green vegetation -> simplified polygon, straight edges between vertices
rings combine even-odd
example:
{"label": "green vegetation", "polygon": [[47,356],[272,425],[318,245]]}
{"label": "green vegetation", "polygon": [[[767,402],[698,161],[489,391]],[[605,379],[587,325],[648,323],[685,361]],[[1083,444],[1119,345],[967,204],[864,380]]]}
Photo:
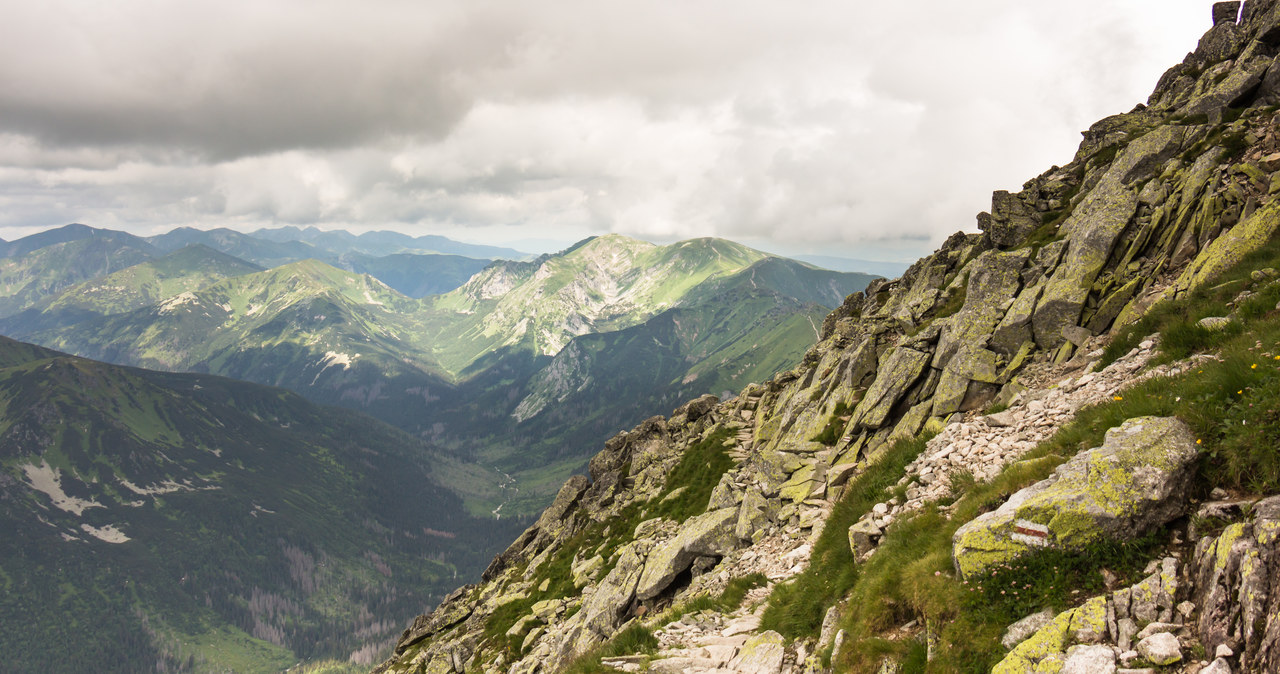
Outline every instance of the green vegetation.
{"label": "green vegetation", "polygon": [[[318,408],[291,393],[214,377],[157,373],[80,360],[8,340],[0,340],[0,465],[10,498],[0,500],[0,521],[12,535],[0,538],[1,623],[27,627],[0,633],[7,665],[19,671],[56,671],[69,661],[95,661],[101,671],[139,671],[164,661],[170,669],[276,671],[301,659],[342,656],[392,637],[406,621],[455,585],[455,568],[474,568],[490,556],[496,543],[462,513],[456,497],[435,485],[426,465],[431,450],[413,437],[349,411]],[[355,632],[369,629],[370,614],[390,625],[359,639]],[[59,506],[50,483],[84,507]],[[528,523],[513,519],[497,535],[501,541]]]}
{"label": "green vegetation", "polygon": [[959,311],[963,306],[967,297],[968,275],[964,279],[955,285],[946,295],[943,301],[937,308],[934,317],[936,319],[940,319],[948,317]]}
{"label": "green vegetation", "polygon": [[841,401],[836,406],[830,418],[824,428],[811,439],[827,446],[833,446],[838,442],[845,426],[848,422],[852,407],[848,403]]}
{"label": "green vegetation", "polygon": [[[313,242],[264,240],[231,231],[205,232],[183,229],[153,239],[165,258],[149,259],[158,251],[89,274],[93,279],[67,290],[85,277],[66,278],[57,256],[42,257],[51,277],[40,292],[67,291],[1,323],[4,332],[94,359],[171,371],[203,371],[289,388],[321,403],[352,407],[430,441],[450,456],[447,468],[472,515],[533,516],[605,438],[659,411],[706,393],[723,394],[772,376],[800,359],[830,307],[867,283],[869,275],[821,270],[714,238],[658,246],[614,235],[589,239],[563,253],[528,262],[498,262],[478,272],[473,281],[444,295],[416,299],[396,293],[376,279],[321,263],[332,247],[357,244],[300,231],[291,233]],[[333,261],[351,269],[368,271],[411,294],[423,294],[426,268],[457,278],[474,270],[478,261],[401,254],[379,258],[348,252]],[[375,237],[360,244],[365,251],[414,244],[395,237]],[[626,310],[612,308],[598,289],[608,287],[623,298]],[[261,271],[231,255],[285,265]],[[498,471],[517,481],[509,490],[493,486]],[[41,248],[12,264],[22,265],[42,255]],[[588,335],[564,328],[585,322]]]}
{"label": "green vegetation", "polygon": [[648,654],[656,653],[659,645],[651,630],[640,625],[634,624],[619,632],[606,643],[590,652],[575,659],[563,670],[563,674],[597,674],[608,670],[601,664],[603,659],[625,655]]}
{"label": "green vegetation", "polygon": [[646,517],[663,517],[681,522],[704,512],[711,494],[720,479],[735,464],[726,451],[725,441],[732,437],[732,431],[722,426],[683,453],[679,462],[669,474],[663,492],[651,502],[653,506],[649,508]]}
{"label": "green vegetation", "polygon": [[847,529],[887,496],[886,491],[896,483],[908,464],[922,452],[929,437],[923,437],[899,440],[868,464],[865,469],[850,481],[844,496],[836,505],[813,549],[808,570],[786,583],[775,587],[762,621],[762,628],[775,630],[790,638],[817,634],[826,610],[849,591],[858,577],[858,569],[848,543]]}

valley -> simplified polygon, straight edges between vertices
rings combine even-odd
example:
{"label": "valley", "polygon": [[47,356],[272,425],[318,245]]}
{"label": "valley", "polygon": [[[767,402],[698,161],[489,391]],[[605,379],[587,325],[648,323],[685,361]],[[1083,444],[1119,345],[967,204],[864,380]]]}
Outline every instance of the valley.
{"label": "valley", "polygon": [[[493,261],[449,292],[417,298],[401,294],[374,276],[342,269],[317,259],[302,259],[263,270],[223,250],[268,263],[286,246],[307,253],[326,241],[339,260],[404,248],[415,240],[388,236],[357,246],[363,237],[312,237],[311,242],[266,240],[258,253],[256,238],[238,233],[177,231],[151,239],[160,249],[187,244],[171,253],[43,297],[0,320],[9,335],[92,359],[161,370],[205,372],[293,390],[317,402],[357,409],[422,438],[456,459],[452,475],[473,515],[490,512],[500,504],[487,478],[473,480],[469,463],[509,473],[521,486],[519,498],[502,500],[505,514],[535,514],[565,478],[583,468],[588,449],[616,430],[691,396],[729,391],[774,372],[802,355],[826,312],[871,276],[825,271],[717,239],[699,239],[663,247],[613,235],[589,239],[561,253],[528,261]],[[429,253],[392,252],[392,262],[443,267],[444,278],[457,278],[456,258]]]}
{"label": "valley", "polygon": [[[664,247],[616,236],[593,238],[559,254],[527,260],[489,261],[421,251],[406,237],[324,237],[279,241],[236,233],[177,231],[148,239],[72,225],[10,243],[1,330],[33,344],[0,337],[0,518],[15,535],[0,543],[1,622],[28,621],[34,629],[6,633],[0,647],[20,670],[50,669],[63,658],[103,657],[115,671],[133,671],[150,661],[169,671],[275,671],[299,661],[340,660],[371,665],[386,654],[405,621],[478,573],[505,542],[525,528],[571,474],[583,472],[589,450],[618,429],[705,392],[726,392],[784,369],[812,343],[829,308],[871,277],[822,270],[720,240],[704,239]],[[390,282],[444,293],[401,293]]]}

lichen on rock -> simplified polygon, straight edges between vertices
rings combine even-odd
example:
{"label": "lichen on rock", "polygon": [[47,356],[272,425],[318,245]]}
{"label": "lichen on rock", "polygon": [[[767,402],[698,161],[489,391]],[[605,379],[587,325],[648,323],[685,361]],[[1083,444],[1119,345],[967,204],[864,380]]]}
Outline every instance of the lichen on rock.
{"label": "lichen on rock", "polygon": [[1107,432],[1103,446],[1077,455],[1057,469],[1053,476],[1015,493],[1004,505],[965,524],[953,536],[953,550],[957,569],[967,577],[1036,549],[1049,546],[1079,550],[1101,538],[1122,539],[1139,535],[1182,514],[1186,500],[1186,487],[1197,452],[1195,442],[1185,424],[1175,418],[1146,417],[1133,419]]}

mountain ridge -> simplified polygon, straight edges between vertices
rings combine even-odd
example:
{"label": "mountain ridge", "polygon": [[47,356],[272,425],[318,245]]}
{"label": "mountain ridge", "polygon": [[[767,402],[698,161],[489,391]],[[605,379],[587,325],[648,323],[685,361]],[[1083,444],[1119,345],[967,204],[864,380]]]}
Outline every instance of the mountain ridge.
{"label": "mountain ridge", "polygon": [[1100,121],[1087,130],[1074,160],[1028,181],[1018,193],[996,191],[976,233],[959,232],[895,280],[876,280],[824,318],[818,341],[795,366],[724,401],[708,395],[611,437],[534,524],[490,564],[480,583],[465,586],[409,625],[379,674],[425,671],[546,672],[564,671],[949,672],[1109,671],[1150,665],[1177,672],[1274,671],[1280,622],[1248,619],[1280,601],[1266,582],[1280,567],[1273,537],[1280,477],[1265,455],[1278,424],[1256,410],[1275,408],[1280,203],[1280,114],[1280,8],[1274,0],[1248,0],[1236,24],[1237,3],[1221,3],[1198,48],[1161,78],[1147,105]]}

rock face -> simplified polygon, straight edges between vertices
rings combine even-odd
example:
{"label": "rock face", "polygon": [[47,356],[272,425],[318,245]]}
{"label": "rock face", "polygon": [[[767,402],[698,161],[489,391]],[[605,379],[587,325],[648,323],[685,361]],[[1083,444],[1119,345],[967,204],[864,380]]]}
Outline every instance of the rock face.
{"label": "rock face", "polygon": [[1138,536],[1183,514],[1192,464],[1197,455],[1195,440],[1186,425],[1176,418],[1145,417],[1130,420],[1107,432],[1103,446],[1083,452],[1059,467],[1051,477],[1016,493],[996,511],[980,516],[958,529],[954,537],[954,554],[958,570],[967,578],[994,566],[1038,548],[1080,549],[1103,537],[1119,540]]}
{"label": "rock face", "polygon": [[1196,546],[1193,574],[1195,588],[1193,601],[1201,609],[1197,629],[1208,653],[1224,645],[1239,655],[1240,672],[1267,672],[1280,670],[1280,593],[1276,584],[1280,576],[1280,497],[1272,497],[1254,504],[1252,519],[1228,526],[1219,536],[1202,538]]}
{"label": "rock face", "polygon": [[[1154,347],[1149,341],[1100,373],[1090,369],[1108,332],[1139,319],[1156,302],[1189,294],[1271,239],[1280,224],[1280,115],[1267,107],[1280,102],[1280,2],[1249,0],[1236,23],[1225,8],[1186,61],[1166,71],[1146,104],[1090,126],[1074,159],[1027,181],[1019,192],[997,192],[977,234],[958,232],[895,280],[876,280],[824,319],[818,341],[795,367],[726,399],[702,398],[611,438],[589,464],[589,476],[568,483],[546,514],[490,565],[480,585],[465,587],[411,627],[383,671],[553,672],[638,619],[642,622],[696,592],[718,592],[733,575],[759,570],[775,582],[801,572],[827,516],[865,468],[900,440],[936,432],[890,492],[841,535],[859,558],[874,554],[879,541],[894,535],[894,521],[948,494],[952,476],[962,470],[984,481],[1052,435],[1079,407],[1109,396],[1138,375]],[[1273,594],[1276,517],[1261,504],[1253,517],[1206,541],[1185,565],[1172,555],[1157,561],[1144,580],[1060,611],[1024,639],[1014,638],[1001,672],[1122,670],[1137,659],[1136,646],[1177,639],[1185,662],[1190,642],[1230,646],[1244,671],[1277,671]],[[1041,547],[1080,549],[1103,537],[1127,539],[1185,514],[1197,439],[1175,418],[1137,418],[1109,431],[1103,444],[1062,464],[1052,477],[1015,494],[1005,504],[958,529],[953,540],[956,566],[965,577]],[[722,641],[668,655],[667,669],[728,665],[730,656],[762,671],[806,672],[810,646],[755,634],[759,620],[748,626],[717,625]],[[1054,387],[1034,376],[1052,370],[1073,372]],[[995,403],[1009,410],[986,417],[977,414]],[[695,481],[686,459],[707,470]],[[693,629],[668,625],[665,638]],[[1177,628],[1151,632],[1153,622]]]}

